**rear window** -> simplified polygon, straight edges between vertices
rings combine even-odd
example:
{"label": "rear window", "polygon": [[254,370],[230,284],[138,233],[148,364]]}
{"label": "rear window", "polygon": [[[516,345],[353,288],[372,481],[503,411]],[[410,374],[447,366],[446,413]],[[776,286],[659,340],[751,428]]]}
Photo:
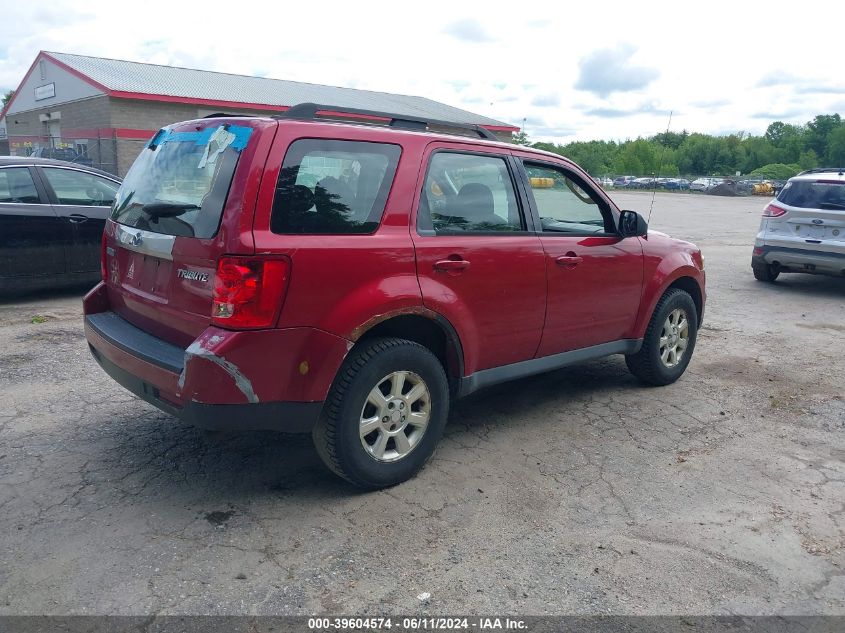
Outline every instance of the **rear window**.
{"label": "rear window", "polygon": [[226,198],[239,155],[248,142],[253,128],[225,124],[196,131],[178,132],[168,129],[159,131],[137,158],[122,184],[116,198],[111,219],[125,225],[162,234],[202,238],[210,238],[217,232]]}
{"label": "rear window", "polygon": [[780,202],[793,207],[836,210],[845,210],[845,182],[815,181],[798,180],[787,182],[777,198]]}
{"label": "rear window", "polygon": [[5,203],[39,203],[40,199],[31,175],[29,171],[26,167],[18,167],[0,169],[0,202]]}
{"label": "rear window", "polygon": [[317,139],[302,139],[293,143],[288,150],[278,180],[271,218],[271,231],[278,234],[365,234],[374,232],[379,225],[401,152],[400,146],[388,144]]}

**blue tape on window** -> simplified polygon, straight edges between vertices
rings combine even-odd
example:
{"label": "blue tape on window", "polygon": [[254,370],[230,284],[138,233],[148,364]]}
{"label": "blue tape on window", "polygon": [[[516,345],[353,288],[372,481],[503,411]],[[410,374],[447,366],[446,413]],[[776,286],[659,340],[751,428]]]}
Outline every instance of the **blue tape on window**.
{"label": "blue tape on window", "polygon": [[206,145],[214,133],[221,127],[236,137],[231,144],[232,148],[239,152],[245,148],[254,129],[247,126],[226,125],[228,126],[210,127],[200,131],[182,132],[175,132],[171,130],[161,130],[152,138],[146,147],[153,147],[162,145],[168,142],[193,142],[198,145]]}
{"label": "blue tape on window", "polygon": [[156,147],[160,143],[161,139],[166,133],[165,129],[160,129],[149,141],[146,146],[148,148],[152,147]]}

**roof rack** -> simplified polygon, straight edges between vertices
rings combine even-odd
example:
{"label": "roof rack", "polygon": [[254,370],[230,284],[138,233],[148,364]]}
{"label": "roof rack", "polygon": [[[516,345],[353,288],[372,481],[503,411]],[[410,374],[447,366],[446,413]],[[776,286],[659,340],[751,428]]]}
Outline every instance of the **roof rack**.
{"label": "roof rack", "polygon": [[841,175],[845,174],[845,168],[841,167],[823,167],[819,168],[814,168],[802,171],[797,175],[801,175],[817,173],[833,172],[837,172]]}
{"label": "roof rack", "polygon": [[329,116],[342,117],[350,114],[352,118],[372,118],[386,120],[389,127],[407,130],[426,131],[432,126],[474,133],[483,139],[496,141],[500,140],[488,130],[479,125],[415,117],[386,112],[306,102],[295,105],[283,113],[273,116],[279,118],[302,120],[313,120],[319,116]]}

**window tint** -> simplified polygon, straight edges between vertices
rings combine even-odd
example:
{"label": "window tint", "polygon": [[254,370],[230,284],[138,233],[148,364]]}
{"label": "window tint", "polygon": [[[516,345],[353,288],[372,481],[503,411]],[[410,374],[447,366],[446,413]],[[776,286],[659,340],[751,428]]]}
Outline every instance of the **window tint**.
{"label": "window tint", "polygon": [[540,219],[543,232],[556,233],[598,234],[613,232],[614,228],[610,213],[604,208],[603,202],[596,198],[578,178],[563,171],[548,166],[526,163],[525,167]]}
{"label": "window tint", "polygon": [[375,232],[380,222],[401,151],[399,146],[376,143],[312,139],[303,139],[293,143],[288,150],[278,180],[271,218],[271,231],[281,234],[362,234]]}
{"label": "window tint", "polygon": [[55,192],[59,204],[86,206],[112,206],[119,185],[104,178],[83,172],[73,170],[44,167],[43,172]]}
{"label": "window tint", "polygon": [[420,230],[433,230],[440,234],[456,232],[512,232],[525,230],[521,217],[509,171],[505,159],[498,157],[438,152],[431,158],[421,198],[417,224]]}
{"label": "window tint", "polygon": [[37,191],[28,168],[23,167],[19,168],[10,168],[0,169],[0,203],[39,203],[40,201]]}
{"label": "window tint", "polygon": [[787,205],[795,207],[834,210],[845,210],[845,181],[836,183],[819,181],[807,181],[799,180],[787,183],[778,196],[778,200]]}

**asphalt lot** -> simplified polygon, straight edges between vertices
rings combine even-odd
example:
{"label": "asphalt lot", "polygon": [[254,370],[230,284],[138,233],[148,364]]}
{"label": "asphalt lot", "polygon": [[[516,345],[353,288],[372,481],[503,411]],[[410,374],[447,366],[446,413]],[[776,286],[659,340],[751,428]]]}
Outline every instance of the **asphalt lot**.
{"label": "asphalt lot", "polygon": [[[307,437],[268,434],[212,435],[187,427],[122,391],[89,358],[81,323],[80,292],[0,301],[0,614],[383,614],[387,613],[642,614],[845,614],[845,324],[845,280],[786,274],[773,286],[754,281],[750,268],[751,249],[764,199],[657,194],[651,227],[697,242],[705,252],[709,297],[704,325],[690,369],[677,384],[662,388],[641,387],[628,373],[620,356],[481,391],[455,405],[439,452],[416,479],[387,491],[361,494],[324,470]],[[621,205],[648,213],[651,193],[614,194]]]}

